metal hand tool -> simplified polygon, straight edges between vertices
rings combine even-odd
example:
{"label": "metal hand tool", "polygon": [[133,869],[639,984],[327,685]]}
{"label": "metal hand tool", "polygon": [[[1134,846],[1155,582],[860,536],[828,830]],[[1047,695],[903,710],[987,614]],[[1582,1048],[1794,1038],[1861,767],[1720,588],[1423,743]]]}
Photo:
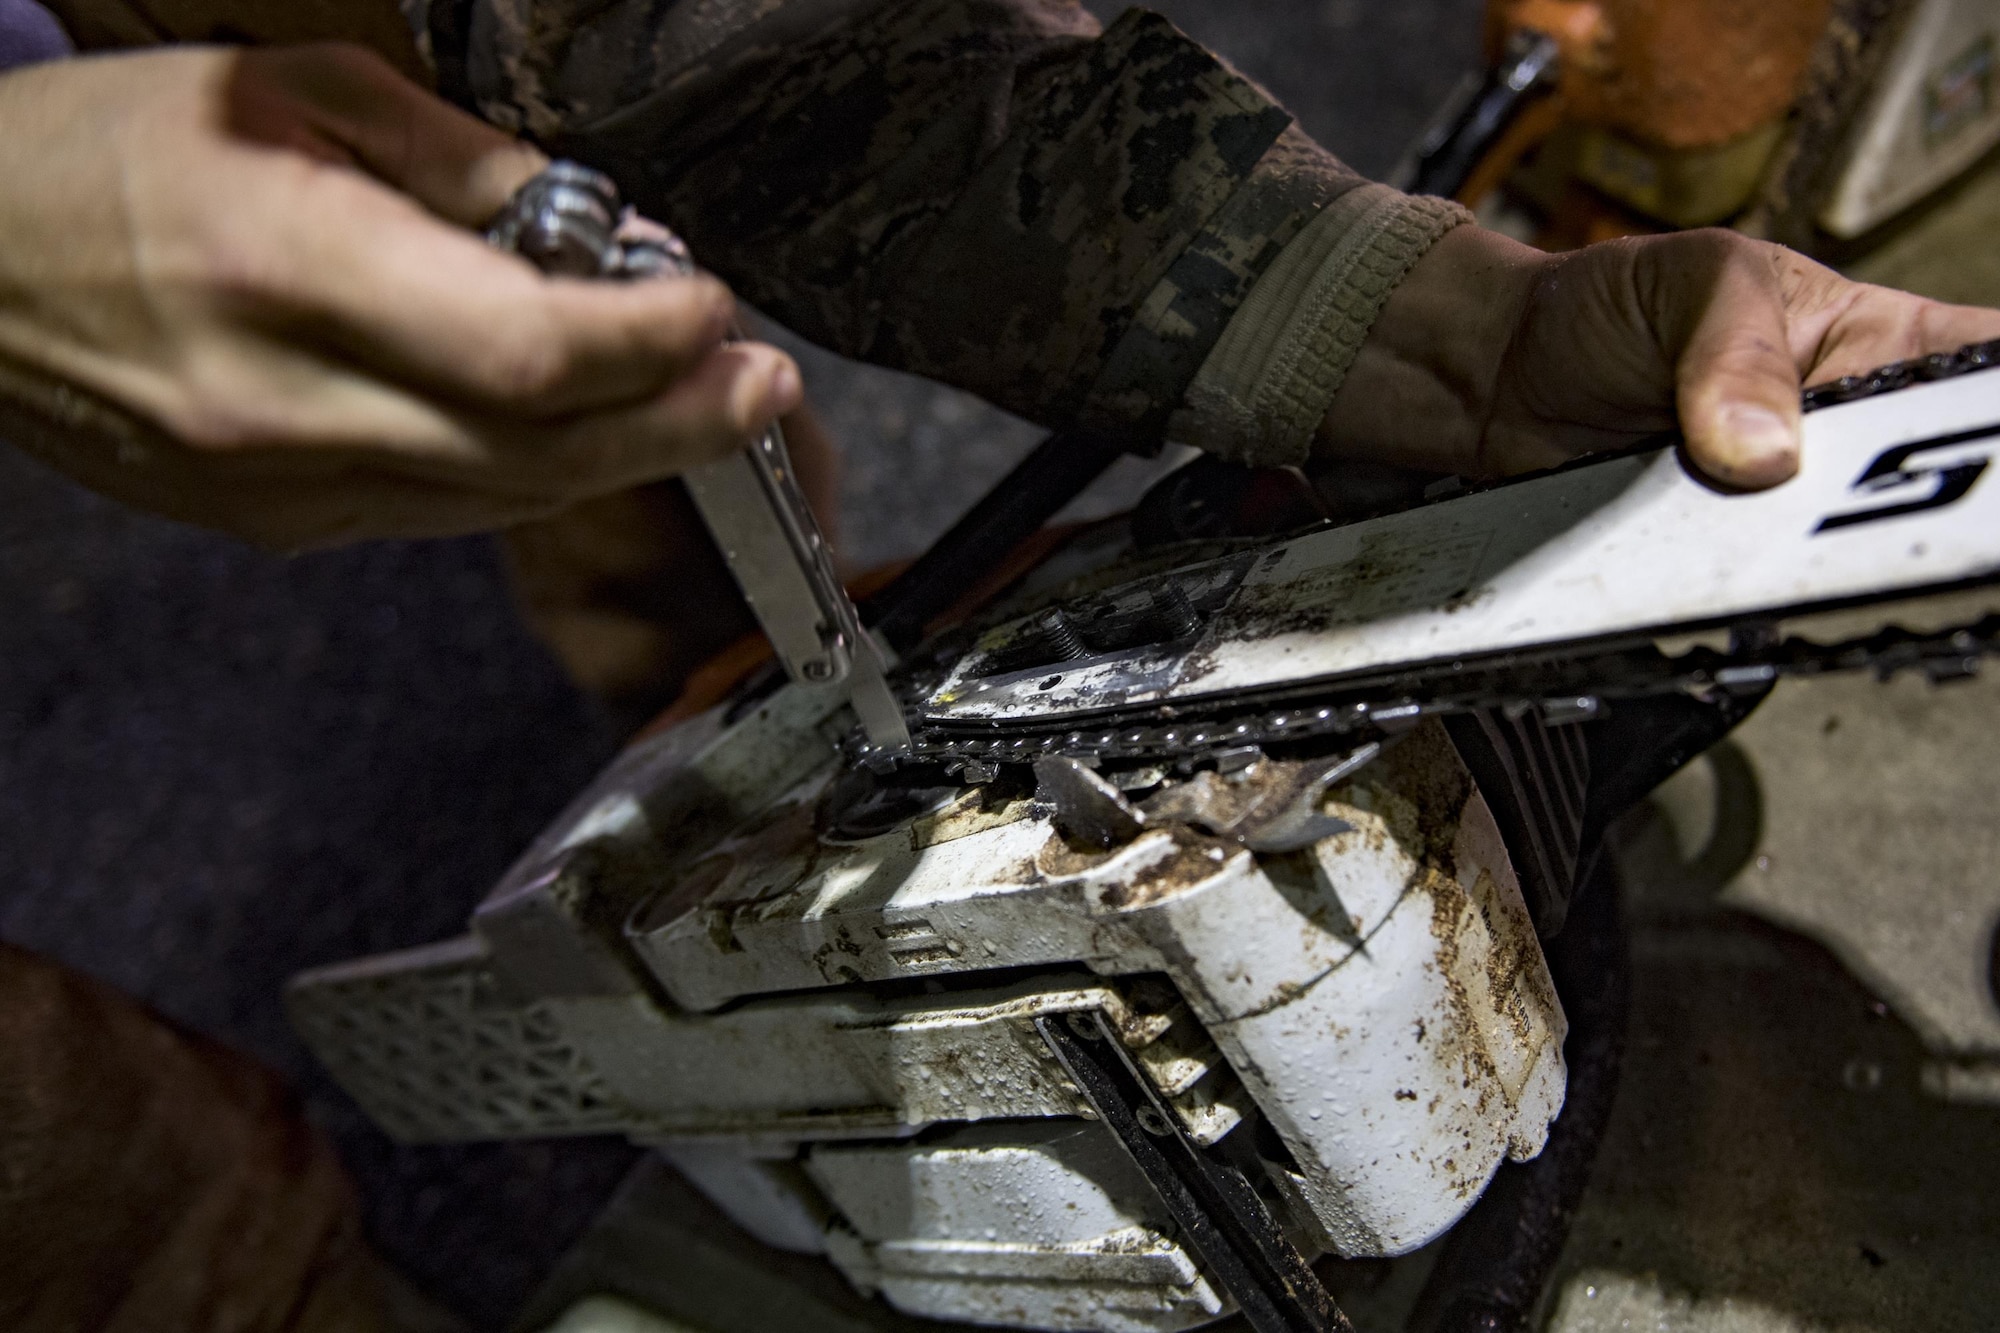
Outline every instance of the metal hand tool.
{"label": "metal hand tool", "polygon": [[[747,450],[684,474],[689,491],[788,676],[805,686],[843,686],[872,748],[891,753],[908,747],[910,739],[900,705],[886,681],[887,658],[860,619],[832,565],[829,548],[799,486],[780,427],[774,422]],[[638,216],[623,205],[615,184],[604,174],[572,162],[558,161],[525,185],[487,229],[486,239],[554,274],[622,280],[693,274],[697,269],[687,247],[669,229]]]}

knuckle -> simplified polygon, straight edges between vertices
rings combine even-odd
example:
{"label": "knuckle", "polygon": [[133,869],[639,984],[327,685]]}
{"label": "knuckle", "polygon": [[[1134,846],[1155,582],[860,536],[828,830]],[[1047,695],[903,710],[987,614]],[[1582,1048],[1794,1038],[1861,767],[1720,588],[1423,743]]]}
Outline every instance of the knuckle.
{"label": "knuckle", "polygon": [[162,411],[163,423],[171,434],[198,454],[226,454],[267,442],[272,434],[269,423],[261,414],[234,397],[196,389]]}
{"label": "knuckle", "polygon": [[[1907,319],[1912,331],[1912,340],[1926,349],[1949,350],[1943,345],[1951,341],[1956,323],[1957,308],[1932,299],[1912,296],[1908,298]],[[2000,324],[2000,316],[1995,316],[1995,322]]]}
{"label": "knuckle", "polygon": [[725,325],[736,317],[734,294],[719,280],[704,273],[683,280],[681,290],[686,309],[702,324]]}
{"label": "knuckle", "polygon": [[1665,277],[1704,277],[1711,282],[1750,273],[1757,277],[1768,269],[1755,250],[1755,243],[1734,233],[1716,228],[1704,228],[1657,237],[1642,238],[1647,254],[1661,263]]}
{"label": "knuckle", "polygon": [[726,335],[733,304],[725,288],[712,280],[701,278],[669,278],[659,280],[642,304],[635,304],[630,311],[629,337],[635,351],[676,360],[698,358],[720,344]]}
{"label": "knuckle", "polygon": [[223,305],[238,301],[251,309],[302,309],[324,303],[312,295],[326,286],[305,255],[313,245],[311,232],[297,220],[312,217],[366,217],[355,183],[347,174],[302,154],[275,154],[260,165],[250,217],[266,217],[265,206],[282,200],[286,211],[280,226],[256,225],[243,215],[214,217],[190,240],[188,269],[179,274]]}
{"label": "knuckle", "polygon": [[1704,253],[1724,262],[1737,263],[1756,260],[1761,244],[1726,229],[1715,227],[1704,227],[1677,234],[1676,238],[1680,244],[1689,250]]}
{"label": "knuckle", "polygon": [[165,429],[197,455],[227,454],[265,441],[274,433],[253,389],[238,376],[224,358],[196,353],[156,404],[155,415]]}
{"label": "knuckle", "polygon": [[192,356],[170,392],[162,398],[157,417],[163,427],[189,449],[191,455],[219,460],[254,450],[285,446],[315,446],[328,442],[327,422],[299,404],[283,374],[272,380],[256,357],[246,358],[227,347],[203,349]]}
{"label": "knuckle", "polygon": [[293,297],[300,283],[279,258],[247,248],[218,244],[196,259],[196,271],[189,275],[190,295],[213,317],[225,320],[291,309],[297,304]]}

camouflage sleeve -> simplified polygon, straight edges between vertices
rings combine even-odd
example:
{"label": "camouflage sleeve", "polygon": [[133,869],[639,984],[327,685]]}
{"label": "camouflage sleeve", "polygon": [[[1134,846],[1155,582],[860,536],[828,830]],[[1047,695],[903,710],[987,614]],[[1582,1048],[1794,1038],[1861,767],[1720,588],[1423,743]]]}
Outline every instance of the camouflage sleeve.
{"label": "camouflage sleeve", "polygon": [[700,257],[747,299],[810,339],[848,355],[956,384],[1045,425],[1090,429],[1144,447],[1166,435],[1258,463],[1297,461],[1390,288],[1463,210],[1368,185],[1304,135],[1270,96],[1156,15],[1134,9],[1104,31],[1074,3],[1037,0],[434,0],[429,30],[443,86],[457,81],[487,117],[613,173],[640,207],[680,229]]}

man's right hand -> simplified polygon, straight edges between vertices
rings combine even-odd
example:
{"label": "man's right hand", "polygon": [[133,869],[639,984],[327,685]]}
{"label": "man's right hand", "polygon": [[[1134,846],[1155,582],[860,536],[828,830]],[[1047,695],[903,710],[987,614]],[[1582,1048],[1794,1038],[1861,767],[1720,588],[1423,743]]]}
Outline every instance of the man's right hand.
{"label": "man's right hand", "polygon": [[498,527],[724,456],[801,399],[798,370],[780,351],[753,343],[724,344],[734,305],[728,291],[708,277],[616,284],[547,276],[485,245],[476,232],[545,161],[535,150],[442,103],[360,48],[319,46],[262,50],[195,48],[58,62],[0,77],[0,165],[0,382],[58,379],[155,427],[117,446],[85,436],[43,453],[89,484],[133,504],[289,549],[374,537],[439,535]]}

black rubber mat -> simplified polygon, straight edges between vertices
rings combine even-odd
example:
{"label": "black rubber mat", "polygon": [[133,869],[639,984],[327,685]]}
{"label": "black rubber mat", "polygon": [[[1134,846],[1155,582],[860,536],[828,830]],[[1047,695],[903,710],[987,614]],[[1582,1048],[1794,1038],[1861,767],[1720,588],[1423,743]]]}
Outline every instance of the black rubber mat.
{"label": "black rubber mat", "polygon": [[0,932],[111,982],[192,1027],[252,1052],[294,1078],[361,1181],[377,1243],[423,1285],[487,1326],[504,1319],[616,1180],[631,1151],[613,1142],[401,1150],[384,1141],[316,1070],[284,1024],[277,992],[297,968],[458,933],[475,899],[611,752],[609,731],[515,618],[492,543],[480,540],[384,545],[282,560],[221,537],[130,513],[0,446]]}

